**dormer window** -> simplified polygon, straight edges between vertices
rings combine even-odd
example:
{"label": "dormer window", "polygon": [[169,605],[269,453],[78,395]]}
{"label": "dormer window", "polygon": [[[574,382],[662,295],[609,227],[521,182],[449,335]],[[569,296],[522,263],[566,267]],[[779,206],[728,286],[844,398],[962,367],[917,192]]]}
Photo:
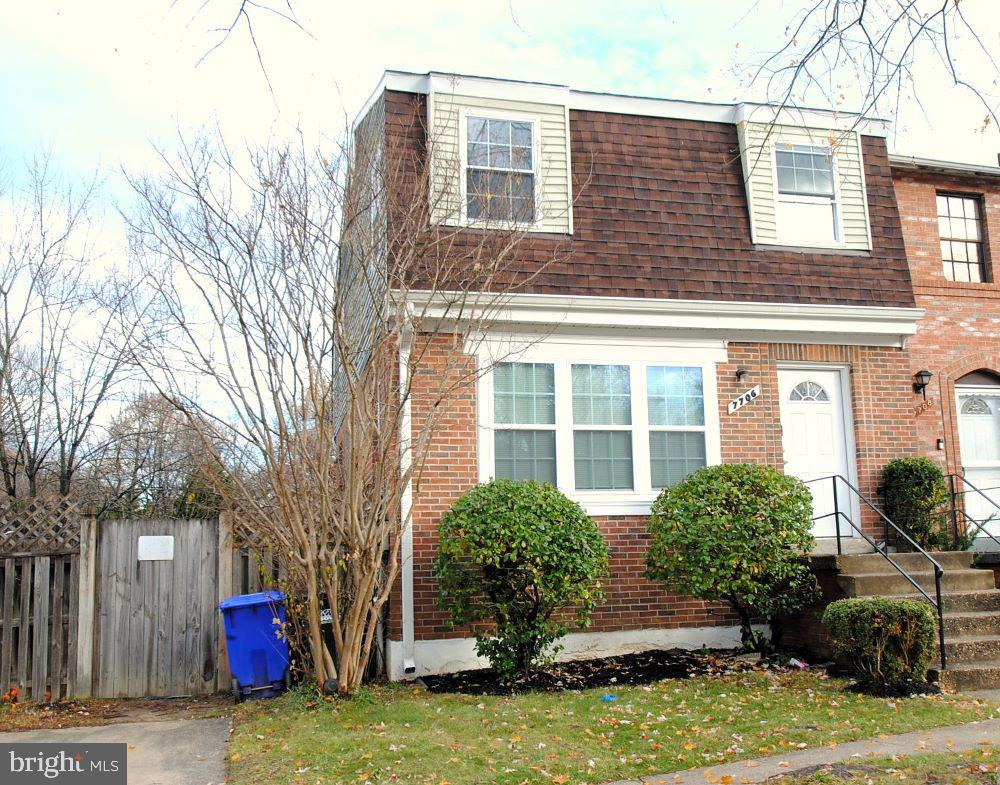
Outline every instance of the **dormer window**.
{"label": "dormer window", "polygon": [[465,201],[466,217],[471,221],[523,224],[533,224],[536,219],[535,193],[536,187],[535,123],[530,120],[502,119],[469,115],[467,119],[466,150],[464,180],[466,188]]}
{"label": "dormer window", "polygon": [[785,241],[816,245],[840,244],[840,235],[835,186],[833,157],[829,148],[803,145],[784,145],[779,142],[776,148],[778,235]]}

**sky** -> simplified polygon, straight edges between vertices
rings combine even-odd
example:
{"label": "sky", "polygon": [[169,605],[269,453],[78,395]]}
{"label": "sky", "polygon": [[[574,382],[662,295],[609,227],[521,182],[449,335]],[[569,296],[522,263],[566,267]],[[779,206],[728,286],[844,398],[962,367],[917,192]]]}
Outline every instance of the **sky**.
{"label": "sky", "polygon": [[[253,29],[263,58],[263,70],[242,21],[222,44],[218,28],[231,22],[240,0],[33,0],[29,3],[6,2],[0,13],[0,160],[15,182],[22,162],[46,149],[69,176],[106,175],[113,192],[124,193],[121,170],[140,171],[152,165],[156,145],[168,149],[181,133],[217,126],[230,139],[260,139],[295,128],[335,137],[355,115],[385,69],[435,70],[561,83],[584,89],[725,102],[760,97],[761,84],[745,84],[735,66],[756,61],[780,45],[792,15],[803,4],[792,0],[621,0],[617,2],[526,0],[434,2],[290,0],[297,24],[256,6]],[[951,87],[938,65],[929,64],[918,75],[923,105],[905,101],[889,142],[894,152],[996,165],[1000,139],[995,126],[982,131],[983,107],[961,90]],[[963,6],[986,13],[997,0],[966,0]],[[285,0],[260,0],[283,10]]]}

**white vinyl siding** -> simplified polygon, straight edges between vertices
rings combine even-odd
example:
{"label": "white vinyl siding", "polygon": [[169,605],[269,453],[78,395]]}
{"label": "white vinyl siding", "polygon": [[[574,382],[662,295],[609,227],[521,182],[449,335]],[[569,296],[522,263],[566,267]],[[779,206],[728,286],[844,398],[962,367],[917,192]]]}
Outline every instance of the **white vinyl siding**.
{"label": "white vinyl siding", "polygon": [[536,219],[531,230],[568,234],[572,232],[568,127],[568,112],[565,106],[471,97],[439,92],[428,97],[429,137],[432,158],[431,175],[433,220],[438,223],[462,225],[468,223],[463,202],[465,172],[463,168],[467,130],[463,125],[469,116],[531,121],[536,124],[535,148],[539,159],[535,168],[538,173]]}
{"label": "white vinyl siding", "polygon": [[[808,128],[762,123],[744,122],[739,124],[738,130],[751,224],[752,238],[755,243],[781,245],[800,245],[858,250],[871,250],[871,242],[860,139],[858,132]],[[781,212],[779,208],[775,153],[777,149],[791,149],[797,146],[829,149],[834,157],[835,197],[840,234],[838,240],[819,239],[815,242],[804,241],[795,234],[794,227],[782,227]]]}

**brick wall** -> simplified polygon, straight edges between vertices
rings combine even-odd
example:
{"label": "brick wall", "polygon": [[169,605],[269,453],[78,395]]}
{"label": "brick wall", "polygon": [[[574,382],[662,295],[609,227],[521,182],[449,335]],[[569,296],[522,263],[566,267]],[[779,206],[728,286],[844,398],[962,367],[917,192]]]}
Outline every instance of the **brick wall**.
{"label": "brick wall", "polygon": [[[860,483],[863,492],[874,495],[880,469],[888,459],[913,452],[914,435],[908,384],[909,366],[902,351],[886,348],[747,343],[729,345],[729,362],[718,367],[722,452],[724,462],[758,462],[778,467],[782,465],[781,429],[777,395],[777,363],[784,360],[850,364]],[[476,403],[471,385],[454,397],[428,450],[425,467],[414,495],[414,597],[417,640],[467,636],[469,631],[450,629],[445,616],[437,607],[437,590],[431,571],[437,548],[437,526],[446,509],[463,492],[477,482]],[[644,517],[609,516],[597,518],[611,550],[611,577],[606,588],[606,601],[594,615],[593,630],[604,632],[648,628],[674,628],[736,624],[736,620],[725,608],[669,593],[643,577],[648,539]],[[463,366],[454,362],[454,344],[445,336],[438,336],[419,374],[413,401],[414,428],[418,430],[439,394],[446,364],[453,373]],[[725,404],[749,385],[761,383],[763,396],[733,415],[726,414]],[[401,633],[398,601],[390,611],[390,637],[398,639]],[[736,368],[747,368],[752,376],[737,383]],[[471,371],[471,358],[464,358],[466,372]]]}
{"label": "brick wall", "polygon": [[[950,473],[961,469],[954,387],[955,380],[972,371],[984,368],[1000,373],[1000,287],[997,283],[997,262],[1000,258],[1000,180],[966,177],[959,178],[895,169],[894,182],[917,306],[927,311],[916,334],[908,343],[910,374],[925,368],[936,374],[926,392],[932,406],[916,418],[918,451],[936,460]],[[976,284],[947,281],[943,273],[937,217],[936,196],[938,190],[981,196],[984,207],[987,270],[989,282]],[[923,397],[915,393],[910,400],[914,407],[923,401]],[[937,450],[937,439],[944,439],[944,450]]]}

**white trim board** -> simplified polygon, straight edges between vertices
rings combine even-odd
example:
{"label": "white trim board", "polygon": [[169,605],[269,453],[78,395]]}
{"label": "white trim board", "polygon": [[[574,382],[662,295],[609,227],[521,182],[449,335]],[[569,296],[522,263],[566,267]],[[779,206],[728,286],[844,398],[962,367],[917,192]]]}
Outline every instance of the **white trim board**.
{"label": "white trim board", "polygon": [[887,137],[889,130],[889,121],[825,109],[785,107],[756,103],[719,103],[635,96],[574,89],[563,85],[454,74],[431,71],[424,74],[387,70],[357,116],[364,117],[370,107],[385,90],[431,95],[435,93],[560,105],[569,109],[734,124],[746,121],[767,122],[825,129],[856,130],[865,135]]}
{"label": "white trim board", "polygon": [[[562,661],[613,656],[651,650],[675,648],[689,649],[710,648],[737,648],[741,646],[740,629],[736,626],[659,628],[606,632],[585,632],[571,633],[560,641],[565,648],[555,659]],[[402,665],[402,642],[395,640],[387,640],[387,668],[390,681],[478,668],[488,667],[488,661],[475,655],[473,638],[418,640],[415,644],[415,671],[405,674]],[[756,630],[769,634],[768,627],[755,625]]]}
{"label": "white trim board", "polygon": [[491,327],[535,326],[552,330],[596,331],[611,328],[625,328],[690,340],[713,338],[729,341],[789,342],[903,347],[908,336],[915,334],[917,323],[925,313],[919,308],[681,300],[527,294],[504,295],[499,304],[495,295],[482,295],[482,305],[477,307],[476,295],[411,291],[407,295],[422,318],[444,322],[455,321],[460,313],[466,320],[485,316]]}

